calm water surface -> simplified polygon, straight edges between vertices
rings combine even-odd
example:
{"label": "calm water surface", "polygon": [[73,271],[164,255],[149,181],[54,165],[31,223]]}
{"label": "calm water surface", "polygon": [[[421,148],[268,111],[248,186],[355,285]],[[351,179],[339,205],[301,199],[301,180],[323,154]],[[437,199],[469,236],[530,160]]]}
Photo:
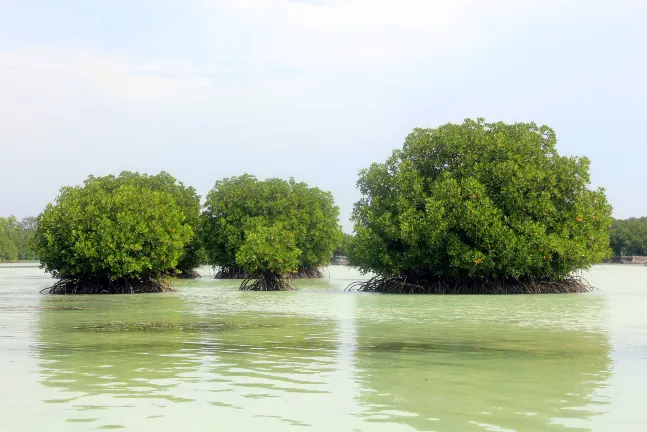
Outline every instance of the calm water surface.
{"label": "calm water surface", "polygon": [[238,293],[236,281],[210,281],[208,268],[203,268],[204,279],[177,282],[178,293],[146,295],[62,297],[38,294],[53,281],[36,268],[0,268],[0,431],[77,431],[111,429],[139,431],[201,431],[205,430],[270,431],[308,430],[335,431],[647,431],[647,266],[597,266],[586,277],[602,291],[581,295],[504,296],[398,296],[346,293],[342,289],[359,275],[347,267],[330,267],[330,280],[298,281],[298,292]]}

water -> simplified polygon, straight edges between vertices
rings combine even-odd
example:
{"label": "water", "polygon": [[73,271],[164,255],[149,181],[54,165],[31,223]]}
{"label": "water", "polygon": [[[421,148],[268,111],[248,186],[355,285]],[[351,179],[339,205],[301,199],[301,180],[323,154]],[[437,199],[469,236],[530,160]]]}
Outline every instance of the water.
{"label": "water", "polygon": [[647,267],[610,265],[594,268],[587,276],[602,291],[583,295],[505,296],[401,296],[348,293],[342,289],[359,275],[345,267],[332,267],[330,280],[297,281],[298,292],[259,293],[239,292],[235,281],[194,280],[177,282],[179,293],[126,296],[89,296],[65,297],[37,294],[53,280],[35,268],[0,268],[0,431],[76,431],[114,429],[145,431],[261,430],[372,431],[647,431]]}

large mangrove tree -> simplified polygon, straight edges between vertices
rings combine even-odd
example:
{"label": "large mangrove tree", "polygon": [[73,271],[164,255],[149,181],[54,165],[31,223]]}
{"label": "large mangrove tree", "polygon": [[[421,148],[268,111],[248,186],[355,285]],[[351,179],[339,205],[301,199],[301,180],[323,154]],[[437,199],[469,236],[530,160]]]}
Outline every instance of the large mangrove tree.
{"label": "large mangrove tree", "polygon": [[194,235],[194,230],[175,194],[163,188],[152,187],[137,174],[127,173],[120,177],[89,177],[82,186],[60,188],[60,193],[53,204],[49,204],[38,218],[38,226],[32,240],[32,246],[37,253],[45,270],[60,279],[49,291],[56,294],[83,294],[156,292],[172,290],[165,277],[174,273]]}
{"label": "large mangrove tree", "polygon": [[340,241],[342,233],[338,221],[339,212],[330,193],[291,179],[287,181],[274,178],[261,181],[250,175],[246,174],[217,181],[213,189],[208,193],[203,214],[202,236],[205,250],[209,263],[218,268],[216,278],[245,278],[242,288],[264,290],[291,289],[291,277],[321,277],[320,266],[329,263],[333,251]]}
{"label": "large mangrove tree", "polygon": [[466,121],[462,124],[447,124],[435,129],[416,129],[406,138],[403,148],[395,151],[385,163],[377,163],[361,172],[358,183],[363,198],[355,204],[353,215],[356,234],[350,257],[363,272],[373,272],[376,276],[351,287],[366,291],[419,293],[526,293],[587,291],[589,285],[573,274],[601,261],[610,254],[608,229],[611,222],[611,209],[603,189],[589,190],[589,160],[584,157],[565,157],[557,154],[555,133],[551,128],[530,123],[487,123],[482,119]]}

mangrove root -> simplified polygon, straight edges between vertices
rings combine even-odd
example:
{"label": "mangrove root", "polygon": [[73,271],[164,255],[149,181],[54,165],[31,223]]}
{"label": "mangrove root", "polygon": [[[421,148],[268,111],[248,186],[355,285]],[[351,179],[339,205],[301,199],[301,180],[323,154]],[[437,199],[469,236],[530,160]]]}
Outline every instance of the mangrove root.
{"label": "mangrove root", "polygon": [[149,278],[135,279],[120,279],[116,280],[102,279],[72,279],[66,278],[58,281],[51,287],[41,291],[47,291],[51,294],[59,294],[63,295],[70,294],[125,294],[148,293],[173,292],[175,290],[167,280],[162,280]]}
{"label": "mangrove root", "polygon": [[239,267],[220,267],[216,273],[215,271],[214,279],[246,279],[250,277],[250,274],[243,269]]}
{"label": "mangrove root", "polygon": [[290,277],[285,277],[275,273],[260,273],[244,279],[240,287],[240,291],[289,291],[295,289],[293,285]]}
{"label": "mangrove root", "polygon": [[535,294],[558,293],[579,293],[590,292],[596,290],[586,280],[578,276],[567,277],[563,280],[554,281],[550,280],[515,279],[483,279],[471,278],[449,279],[436,277],[423,279],[417,278],[408,278],[404,276],[377,276],[367,280],[354,282],[347,286],[346,290],[363,292],[405,294]]}

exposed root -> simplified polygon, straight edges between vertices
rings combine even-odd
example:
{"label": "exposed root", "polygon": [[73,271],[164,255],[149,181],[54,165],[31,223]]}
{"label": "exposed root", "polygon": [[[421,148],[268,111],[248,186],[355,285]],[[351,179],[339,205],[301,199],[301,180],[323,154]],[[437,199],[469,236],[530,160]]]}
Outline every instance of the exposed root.
{"label": "exposed root", "polygon": [[300,268],[298,272],[291,274],[291,278],[296,279],[313,279],[328,278],[330,277],[328,271],[323,269],[322,267],[312,267],[308,268]]}
{"label": "exposed root", "polygon": [[120,279],[113,281],[106,279],[62,279],[55,283],[52,287],[44,289],[40,292],[47,291],[51,294],[59,294],[63,295],[70,294],[128,294],[169,292],[176,291],[167,280],[145,278],[141,279]]}
{"label": "exposed root", "polygon": [[536,294],[559,293],[580,293],[589,292],[597,290],[582,277],[576,276],[568,277],[561,281],[520,279],[479,279],[473,278],[447,279],[438,277],[425,279],[417,278],[413,279],[402,276],[377,276],[365,281],[354,282],[347,286],[346,291],[404,294]]}
{"label": "exposed root", "polygon": [[290,277],[284,277],[279,274],[267,272],[263,272],[247,278],[241,283],[240,290],[243,291],[289,291],[295,289],[293,285]]}
{"label": "exposed root", "polygon": [[246,272],[246,271],[239,267],[229,267],[223,266],[219,267],[217,272],[215,272],[214,279],[246,279],[250,277],[250,274]]}

